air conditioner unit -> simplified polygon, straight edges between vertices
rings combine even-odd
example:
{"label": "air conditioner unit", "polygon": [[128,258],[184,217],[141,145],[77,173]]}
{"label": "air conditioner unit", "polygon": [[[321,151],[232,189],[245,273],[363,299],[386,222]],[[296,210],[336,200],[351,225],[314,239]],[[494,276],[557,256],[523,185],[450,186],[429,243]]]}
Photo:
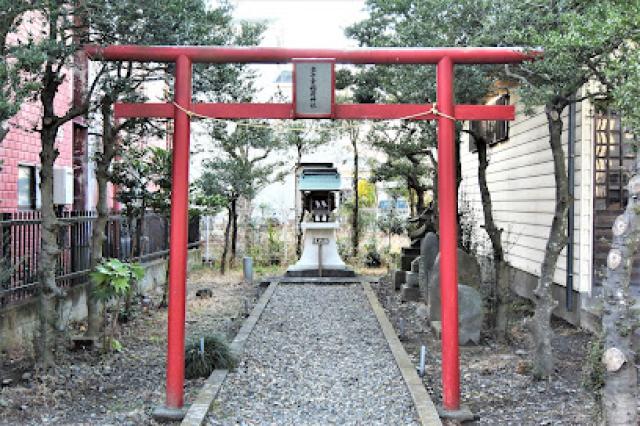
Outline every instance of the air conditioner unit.
{"label": "air conditioner unit", "polygon": [[67,205],[73,203],[73,186],[74,180],[72,167],[55,167],[53,171],[53,201],[55,205]]}

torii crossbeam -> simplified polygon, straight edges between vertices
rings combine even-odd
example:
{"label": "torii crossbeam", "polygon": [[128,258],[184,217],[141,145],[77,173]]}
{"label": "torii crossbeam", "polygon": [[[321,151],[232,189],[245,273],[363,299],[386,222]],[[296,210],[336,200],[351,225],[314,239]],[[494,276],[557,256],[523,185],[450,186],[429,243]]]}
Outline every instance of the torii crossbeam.
{"label": "torii crossbeam", "polygon": [[175,122],[174,129],[169,274],[168,346],[166,388],[166,408],[179,410],[183,407],[186,273],[187,260],[190,119],[194,114],[221,119],[297,119],[294,104],[284,103],[192,103],[192,63],[286,63],[314,59],[349,64],[435,64],[437,68],[437,101],[435,105],[421,104],[335,104],[329,118],[386,120],[410,117],[417,120],[438,120],[438,195],[441,262],[440,266],[441,294],[443,406],[445,410],[454,411],[460,408],[458,328],[456,160],[455,155],[455,120],[514,120],[514,106],[454,105],[454,64],[493,64],[518,63],[536,56],[538,52],[528,53],[518,48],[396,48],[339,50],[335,49],[300,49],[253,47],[180,47],[119,45],[106,47],[88,46],[84,49],[92,60],[176,63],[174,103],[115,104],[116,117],[172,118]]}

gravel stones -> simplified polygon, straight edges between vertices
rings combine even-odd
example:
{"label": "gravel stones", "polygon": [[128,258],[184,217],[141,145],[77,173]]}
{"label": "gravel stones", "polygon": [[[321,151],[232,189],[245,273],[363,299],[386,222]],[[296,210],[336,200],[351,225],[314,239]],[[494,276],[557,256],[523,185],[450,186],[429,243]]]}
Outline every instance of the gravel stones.
{"label": "gravel stones", "polygon": [[228,376],[206,421],[211,425],[244,424],[419,424],[413,402],[361,287],[357,285],[279,285],[249,338],[239,368]]}

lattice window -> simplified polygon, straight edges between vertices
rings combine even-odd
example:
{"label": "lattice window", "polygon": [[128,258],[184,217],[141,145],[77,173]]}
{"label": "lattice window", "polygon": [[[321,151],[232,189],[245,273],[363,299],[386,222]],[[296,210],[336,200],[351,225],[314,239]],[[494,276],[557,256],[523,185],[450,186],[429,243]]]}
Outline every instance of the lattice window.
{"label": "lattice window", "polygon": [[631,141],[633,135],[625,131],[621,126],[620,116],[610,112],[596,115],[595,120],[594,150],[595,154],[594,161],[594,197],[596,210],[620,210],[624,208],[628,196],[626,186],[628,179],[628,171],[634,160]]}

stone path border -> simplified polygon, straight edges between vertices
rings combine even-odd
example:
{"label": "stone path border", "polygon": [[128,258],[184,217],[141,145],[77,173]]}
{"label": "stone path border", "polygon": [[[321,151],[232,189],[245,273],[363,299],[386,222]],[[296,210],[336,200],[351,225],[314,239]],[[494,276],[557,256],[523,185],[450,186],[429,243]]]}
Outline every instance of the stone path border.
{"label": "stone path border", "polygon": [[418,375],[415,367],[409,357],[387,317],[384,310],[380,304],[369,283],[363,281],[362,286],[373,311],[378,319],[379,324],[394,357],[413,400],[421,422],[424,425],[442,425],[437,409],[430,398],[422,381]]}
{"label": "stone path border", "polygon": [[[229,372],[227,369],[215,369],[207,380],[198,394],[196,400],[189,408],[181,424],[183,426],[201,426],[204,422],[211,405],[212,404]],[[275,291],[278,285],[277,281],[271,283],[267,289],[262,295],[253,309],[250,315],[245,321],[230,346],[234,353],[240,356],[243,351],[245,343],[259,319],[261,315]]]}

